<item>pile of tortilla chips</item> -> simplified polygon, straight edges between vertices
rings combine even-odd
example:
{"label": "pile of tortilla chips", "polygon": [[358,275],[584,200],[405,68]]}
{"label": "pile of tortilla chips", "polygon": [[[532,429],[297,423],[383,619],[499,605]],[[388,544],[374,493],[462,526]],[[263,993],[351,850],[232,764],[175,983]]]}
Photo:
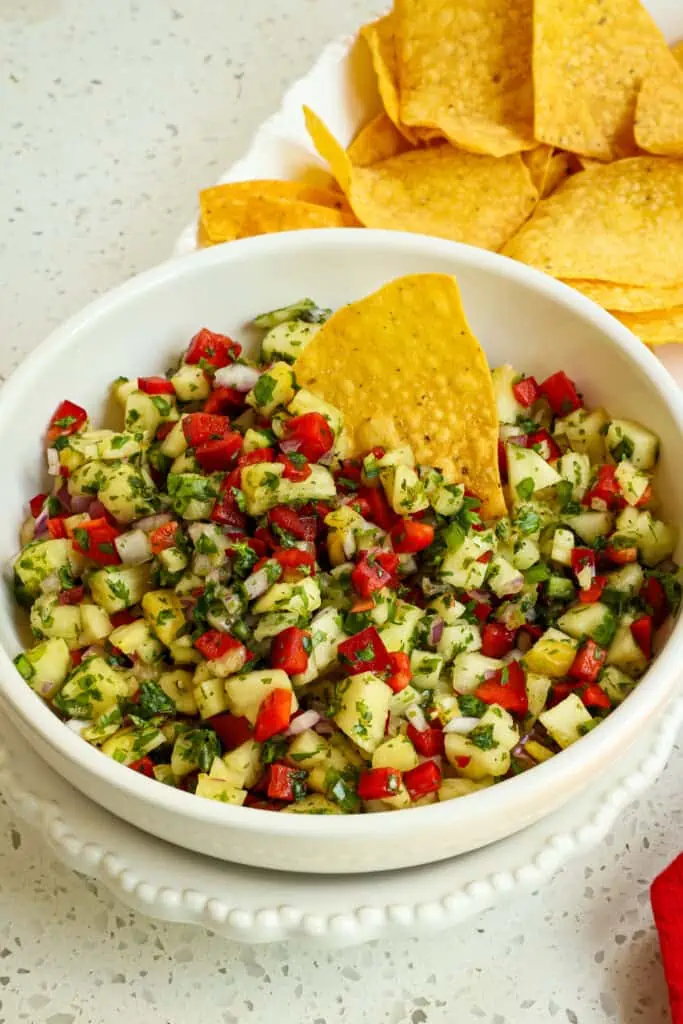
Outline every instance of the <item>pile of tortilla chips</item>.
{"label": "pile of tortilla chips", "polygon": [[556,275],[608,308],[648,344],[683,340],[683,43],[672,50],[639,0],[396,0],[392,11],[359,31],[374,69],[382,109],[345,148],[310,109],[304,111],[308,132],[333,177],[322,188],[291,182],[255,182],[220,186],[201,194],[200,240],[205,244],[298,227],[367,226],[423,233],[499,251]]}

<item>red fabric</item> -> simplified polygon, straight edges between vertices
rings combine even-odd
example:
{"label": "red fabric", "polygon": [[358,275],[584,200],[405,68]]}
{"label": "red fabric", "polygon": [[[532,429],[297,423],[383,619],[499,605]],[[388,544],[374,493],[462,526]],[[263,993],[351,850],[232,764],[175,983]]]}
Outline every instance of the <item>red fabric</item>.
{"label": "red fabric", "polygon": [[683,853],[654,881],[651,890],[651,899],[654,916],[659,935],[663,967],[669,989],[672,1024],[683,1024]]}

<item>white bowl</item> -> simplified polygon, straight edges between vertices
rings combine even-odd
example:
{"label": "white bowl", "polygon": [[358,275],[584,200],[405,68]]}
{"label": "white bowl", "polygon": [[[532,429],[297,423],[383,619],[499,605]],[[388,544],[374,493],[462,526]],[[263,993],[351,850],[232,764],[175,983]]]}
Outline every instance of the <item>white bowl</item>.
{"label": "white bowl", "polygon": [[[589,405],[602,404],[615,414],[643,420],[662,438],[662,458],[658,473],[664,516],[679,525],[683,520],[683,476],[678,468],[683,430],[683,399],[668,373],[632,335],[600,308],[551,278],[489,252],[422,236],[367,230],[339,230],[270,235],[215,248],[167,263],[138,277],[99,300],[62,327],[25,361],[0,393],[0,477],[3,481],[5,513],[0,529],[0,554],[8,561],[18,548],[17,534],[27,499],[44,485],[41,439],[51,411],[65,396],[87,407],[96,421],[105,408],[108,385],[118,375],[152,374],[168,367],[201,325],[246,339],[243,326],[257,313],[307,295],[326,306],[337,307],[404,273],[432,271],[456,274],[469,318],[493,365],[505,361],[540,377],[561,368],[576,380]],[[683,623],[679,619],[666,646],[636,690],[599,728],[542,766],[475,795],[407,812],[343,817],[281,815],[216,803],[155,783],[103,756],[60,722],[20,678],[10,661],[21,646],[21,624],[8,587],[0,599],[0,692],[20,733],[54,769],[106,809],[144,830],[176,844],[226,860],[277,869],[319,873],[376,871],[432,862],[481,847],[521,829],[569,801],[603,772],[667,703],[676,690],[683,653]]]}

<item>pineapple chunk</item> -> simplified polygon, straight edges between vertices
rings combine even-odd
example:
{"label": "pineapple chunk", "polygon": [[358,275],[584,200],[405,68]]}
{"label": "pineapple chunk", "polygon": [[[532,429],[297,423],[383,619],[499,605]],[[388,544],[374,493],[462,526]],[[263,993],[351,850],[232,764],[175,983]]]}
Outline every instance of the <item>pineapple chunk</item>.
{"label": "pineapple chunk", "polygon": [[179,597],[172,590],[157,590],[146,593],[142,599],[142,606],[145,617],[150,626],[161,642],[168,646],[175,640],[179,632],[185,627],[186,623],[183,606]]}

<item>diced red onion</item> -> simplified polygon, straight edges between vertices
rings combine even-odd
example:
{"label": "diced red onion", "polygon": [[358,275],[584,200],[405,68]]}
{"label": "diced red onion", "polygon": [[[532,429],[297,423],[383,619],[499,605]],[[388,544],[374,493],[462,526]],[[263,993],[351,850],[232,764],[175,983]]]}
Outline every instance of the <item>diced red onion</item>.
{"label": "diced red onion", "polygon": [[444,620],[437,615],[432,622],[430,630],[429,641],[432,646],[436,646],[441,638],[444,628]]}
{"label": "diced red onion", "polygon": [[49,575],[40,582],[40,591],[45,594],[56,593],[61,589],[61,584],[57,574],[55,573]]}
{"label": "diced red onion", "polygon": [[214,568],[206,575],[205,580],[206,583],[220,583],[221,579],[221,572],[219,568]]}
{"label": "diced red onion", "polygon": [[451,719],[443,728],[443,733],[454,733],[460,735],[467,735],[475,728],[479,725],[479,719],[475,717],[468,717],[464,716]]}
{"label": "diced red onion", "polygon": [[495,669],[487,669],[482,674],[484,680],[487,681],[495,677],[499,670]]}
{"label": "diced red onion", "polygon": [[352,559],[356,551],[356,543],[354,533],[352,530],[348,529],[343,531],[342,536],[342,546],[344,554],[347,559]]}
{"label": "diced red onion", "polygon": [[300,441],[293,439],[285,439],[280,442],[280,447],[283,452],[287,454],[298,451],[300,446]]}
{"label": "diced red onion", "polygon": [[408,720],[418,732],[426,732],[430,727],[423,710],[418,704],[410,704],[405,711],[405,716]]}
{"label": "diced red onion", "polygon": [[322,718],[314,727],[314,731],[320,735],[326,736],[334,734],[336,731],[335,725],[327,719]]}
{"label": "diced red onion", "polygon": [[35,536],[39,536],[46,532],[47,528],[47,522],[49,515],[47,508],[45,506],[35,521],[34,530]]}
{"label": "diced red onion", "polygon": [[69,729],[79,735],[82,735],[83,731],[91,726],[92,722],[88,720],[70,719],[65,723]]}
{"label": "diced red onion", "polygon": [[444,593],[449,587],[445,584],[436,583],[427,576],[422,576],[420,582],[420,586],[424,595],[427,597],[432,597],[438,594]]}
{"label": "diced red onion", "polygon": [[122,562],[126,565],[138,565],[152,559],[152,553],[148,536],[141,529],[136,529],[120,534],[113,542]]}
{"label": "diced red onion", "polygon": [[52,448],[48,448],[46,453],[47,457],[48,470],[48,474],[57,478],[60,474],[60,464],[59,455],[56,449]]}
{"label": "diced red onion", "polygon": [[519,608],[514,604],[502,605],[497,616],[498,621],[508,628],[513,630],[518,627],[519,617]]}
{"label": "diced red onion", "polygon": [[269,566],[265,565],[244,580],[243,586],[248,599],[252,600],[264,594],[269,588],[271,584],[269,576]]}
{"label": "diced red onion", "polygon": [[102,656],[104,653],[104,648],[98,645],[90,645],[83,653],[83,659],[95,656]]}
{"label": "diced red onion", "polygon": [[332,464],[334,457],[334,452],[332,448],[326,453],[324,454],[317,460],[319,464],[328,467]]}
{"label": "diced red onion", "polygon": [[523,589],[524,583],[524,578],[521,573],[508,581],[505,585],[504,589],[501,589],[501,596],[506,596],[519,593]]}
{"label": "diced red onion", "polygon": [[95,519],[104,517],[105,518],[109,515],[108,511],[102,502],[98,498],[91,501],[88,512],[91,518]]}
{"label": "diced red onion", "polygon": [[240,392],[247,392],[251,390],[257,382],[260,376],[260,371],[255,368],[242,364],[236,363],[223,367],[216,371],[214,379],[218,386],[232,388]]}
{"label": "diced red onion", "polygon": [[468,600],[472,600],[478,603],[488,603],[489,599],[489,596],[487,592],[482,590],[473,590],[468,592],[467,597]]}
{"label": "diced red onion", "polygon": [[285,732],[285,736],[296,736],[309,729],[313,728],[317,725],[321,718],[320,714],[313,709],[309,709],[294,717],[290,723],[288,728]]}
{"label": "diced red onion", "polygon": [[50,695],[53,690],[54,686],[53,682],[49,681],[45,681],[38,686],[38,691],[39,695],[46,699],[49,699]]}
{"label": "diced red onion", "polygon": [[71,498],[71,511],[75,514],[82,514],[88,512],[92,503],[92,498],[87,495],[76,495]]}
{"label": "diced red onion", "polygon": [[167,513],[161,513],[140,518],[132,524],[135,528],[142,530],[146,533],[150,533],[171,521],[173,517]]}
{"label": "diced red onion", "polygon": [[505,654],[501,660],[506,664],[509,664],[514,661],[515,662],[522,660],[523,654],[521,650],[515,649]]}
{"label": "diced red onion", "polygon": [[213,628],[225,633],[229,633],[234,621],[234,616],[229,616],[226,610],[221,614],[216,613],[209,611],[207,615],[207,621]]}

